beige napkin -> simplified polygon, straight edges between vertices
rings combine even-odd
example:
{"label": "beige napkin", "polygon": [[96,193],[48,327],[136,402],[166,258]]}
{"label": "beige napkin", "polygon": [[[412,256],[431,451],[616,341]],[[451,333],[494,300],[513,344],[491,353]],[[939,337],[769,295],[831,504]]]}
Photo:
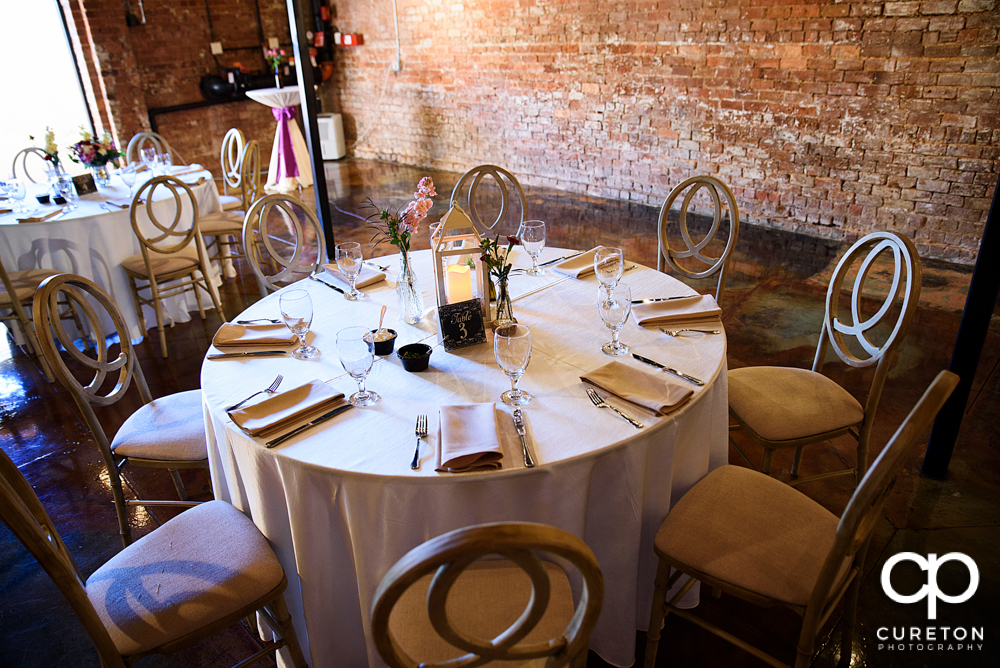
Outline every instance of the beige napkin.
{"label": "beige napkin", "polygon": [[287,391],[275,394],[262,401],[236,409],[228,413],[238,427],[250,436],[266,438],[288,431],[348,403],[343,394],[335,391],[322,381],[314,380],[306,384]]}
{"label": "beige napkin", "polygon": [[222,349],[229,347],[282,346],[296,345],[299,339],[283,324],[241,325],[230,323],[224,323],[217,332],[213,339],[213,346]]}
{"label": "beige napkin", "polygon": [[631,404],[651,411],[659,417],[678,408],[692,396],[693,390],[674,382],[663,373],[656,375],[634,369],[619,362],[613,361],[580,377],[581,381],[595,386]]}
{"label": "beige napkin", "polygon": [[196,163],[188,165],[171,165],[167,171],[169,175],[176,176],[204,170],[201,164]]}
{"label": "beige napkin", "polygon": [[594,262],[596,250],[601,247],[596,247],[578,256],[565,260],[552,266],[551,269],[556,272],[574,278],[580,278],[594,273]]}
{"label": "beige napkin", "polygon": [[[385,280],[386,274],[378,270],[367,265],[363,265],[361,272],[355,285],[359,289]],[[346,277],[342,274],[336,264],[323,264],[325,271],[348,288],[350,284]]]}
{"label": "beige napkin", "polygon": [[491,403],[456,406],[441,406],[440,411],[440,423],[438,457],[436,470],[440,472],[461,472],[477,470],[489,470],[502,468],[502,451],[498,430],[499,421],[506,415],[498,415],[495,405]]}
{"label": "beige napkin", "polygon": [[27,223],[44,222],[54,217],[63,212],[61,208],[51,212],[43,216],[37,217],[30,217],[18,219],[18,223]]}
{"label": "beige napkin", "polygon": [[633,305],[631,314],[638,325],[657,325],[680,324],[710,320],[718,317],[721,313],[721,309],[711,295],[700,295],[689,298],[645,304]]}

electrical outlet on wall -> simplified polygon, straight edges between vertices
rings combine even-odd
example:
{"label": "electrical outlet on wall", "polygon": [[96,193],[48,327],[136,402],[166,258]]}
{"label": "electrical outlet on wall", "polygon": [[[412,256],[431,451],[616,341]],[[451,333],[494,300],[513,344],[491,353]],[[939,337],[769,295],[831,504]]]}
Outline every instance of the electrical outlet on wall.
{"label": "electrical outlet on wall", "polygon": [[279,48],[280,44],[278,37],[268,37],[268,44],[269,48],[273,48],[274,49]]}
{"label": "electrical outlet on wall", "polygon": [[221,42],[211,42],[211,53],[214,55],[221,55],[223,52],[223,48]]}

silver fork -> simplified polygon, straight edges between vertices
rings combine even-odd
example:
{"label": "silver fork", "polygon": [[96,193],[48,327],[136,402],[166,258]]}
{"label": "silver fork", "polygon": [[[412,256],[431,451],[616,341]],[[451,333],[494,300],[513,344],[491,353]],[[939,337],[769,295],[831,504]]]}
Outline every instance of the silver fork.
{"label": "silver fork", "polygon": [[612,410],[635,427],[638,429],[644,428],[643,424],[624,413],[613,406],[604,402],[594,389],[590,388],[587,388],[586,392],[594,405],[600,408],[606,408]]}
{"label": "silver fork", "polygon": [[427,419],[427,415],[418,415],[416,420],[415,433],[417,440],[414,456],[410,466],[412,470],[417,470],[419,466],[420,449],[421,439],[426,436],[428,432]]}
{"label": "silver fork", "polygon": [[257,318],[259,319],[241,320],[237,320],[236,324],[244,325],[251,324],[259,322],[263,322],[273,324],[282,324],[284,321],[275,319],[268,318]]}
{"label": "silver fork", "polygon": [[722,330],[712,330],[698,329],[686,328],[674,330],[669,330],[662,327],[657,328],[670,336],[675,337],[684,332],[694,332],[708,334],[720,334]]}
{"label": "silver fork", "polygon": [[271,394],[275,392],[283,379],[283,377],[280,373],[268,387],[261,391],[256,392],[245,399],[244,400],[225,409],[228,412],[238,408],[254,397],[255,397],[263,393]]}

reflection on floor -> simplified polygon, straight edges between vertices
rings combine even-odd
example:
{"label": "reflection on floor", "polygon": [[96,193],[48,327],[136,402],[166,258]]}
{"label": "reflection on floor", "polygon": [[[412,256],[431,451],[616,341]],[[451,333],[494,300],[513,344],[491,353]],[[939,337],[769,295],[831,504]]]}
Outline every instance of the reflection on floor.
{"label": "reflection on floor", "polygon": [[[910,460],[876,528],[861,593],[853,661],[859,666],[992,666],[998,663],[1000,532],[998,431],[1000,327],[992,326],[947,480],[937,481],[919,476],[922,450]],[[6,340],[0,343],[0,442],[38,491],[85,576],[121,549],[114,509],[100,457],[68,394],[45,382],[34,362]],[[723,304],[730,368],[761,364],[810,367],[823,312],[826,284],[844,244],[744,225]],[[0,663],[6,667],[63,665],[99,666],[97,656],[82,628],[47,577],[4,526],[0,528]],[[970,277],[969,268],[926,261],[921,306],[885,388],[872,440],[874,453],[882,447],[937,371],[947,366]],[[655,267],[657,209],[528,187],[528,214],[549,222],[549,245],[584,249],[601,244],[622,246],[628,258]],[[405,206],[422,175],[433,175],[440,195],[428,221],[440,215],[458,175],[373,162],[347,161],[325,165],[337,240],[370,241],[371,229],[352,214],[369,215],[362,205],[369,196],[380,206]],[[981,579],[977,593],[964,605],[939,604],[938,621],[927,622],[925,604],[904,605],[891,602],[880,587],[881,566],[887,558],[901,551],[932,553],[964,552],[977,562]],[[160,359],[153,335],[137,346],[154,396],[198,387],[202,357],[222,319],[212,312],[206,321],[195,320],[169,329],[170,360]],[[764,613],[734,598],[702,599],[702,615],[788,662],[794,659],[797,618],[783,612]],[[686,666],[765,665],[683,620],[668,617],[657,665]],[[983,649],[951,649],[880,649],[879,627],[984,627]],[[251,653],[255,640],[238,624],[225,633],[172,657],[149,657],[143,666],[229,666]],[[804,473],[843,467],[854,460],[851,438],[806,449]],[[233,317],[260,296],[248,268],[242,265],[239,278],[227,280],[222,294],[226,316]],[[163,470],[128,468],[124,476],[133,492],[173,499],[172,483]],[[803,486],[802,491],[839,515],[850,494],[850,482],[842,478]],[[839,609],[827,624],[814,666],[835,666],[839,658]],[[857,396],[865,397],[872,376],[830,362],[826,372]],[[940,569],[939,580],[945,593],[957,594],[966,588],[968,574],[951,564]],[[167,511],[134,512],[134,534],[139,537],[170,517]],[[211,497],[207,475],[189,471],[183,474],[189,490],[203,500]],[[137,403],[126,403],[101,415],[111,433]],[[787,480],[791,452],[776,456],[776,475]],[[908,576],[914,592],[926,579],[914,569]],[[414,247],[427,248],[426,225],[421,228]],[[644,633],[637,636],[637,660],[641,661]],[[396,249],[382,245],[375,255],[393,254]],[[702,281],[695,287],[707,293],[715,287]],[[590,666],[607,665],[592,653]],[[759,463],[760,451],[747,446]]]}

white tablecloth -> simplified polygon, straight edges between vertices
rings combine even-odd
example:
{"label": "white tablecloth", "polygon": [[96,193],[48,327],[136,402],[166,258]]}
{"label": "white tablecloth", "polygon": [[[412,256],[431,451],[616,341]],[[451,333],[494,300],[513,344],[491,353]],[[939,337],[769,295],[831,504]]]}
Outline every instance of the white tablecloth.
{"label": "white tablecloth", "polygon": [[[289,192],[313,185],[310,154],[297,122],[292,118],[288,124],[298,171],[297,177],[278,174],[280,123],[276,131],[268,173],[268,179],[265,187],[280,192]],[[300,104],[299,87],[285,87],[250,90],[246,93],[249,98],[272,108],[296,107]]]}
{"label": "white tablecloth", "polygon": [[[124,317],[133,341],[141,339],[145,334],[141,328],[126,274],[121,264],[124,259],[141,252],[140,244],[132,229],[128,209],[106,210],[100,204],[109,199],[128,199],[130,190],[117,175],[112,177],[112,185],[77,200],[78,208],[56,219],[37,223],[17,223],[18,219],[31,215],[40,217],[59,209],[55,204],[39,205],[34,196],[44,192],[48,184],[29,184],[25,203],[38,209],[34,214],[13,213],[0,216],[0,258],[8,271],[41,268],[77,274],[93,280],[111,295]],[[201,214],[221,211],[218,193],[210,172],[201,170],[179,175],[181,179],[194,184],[202,176],[207,181],[192,188]],[[189,311],[197,308],[193,292],[164,300],[164,324],[190,321]],[[172,197],[168,202],[158,202],[168,194],[164,188],[158,188],[153,205],[162,219],[168,217],[174,208]],[[147,327],[155,328],[156,320],[153,308],[146,306],[143,310]],[[140,224],[148,225],[151,234],[156,230],[145,216],[145,206],[140,211]],[[216,267],[211,269],[212,289],[222,280]],[[134,191],[150,177],[148,172],[140,172]],[[111,321],[105,323],[105,336],[113,332]]]}
{"label": "white tablecloth", "polygon": [[[338,329],[355,324],[376,326],[381,303],[390,305],[386,324],[399,332],[397,346],[420,340],[436,343],[436,317],[416,328],[397,321],[395,293],[388,281],[365,288],[371,299],[356,303],[309,279],[295,285],[309,291],[316,307],[312,331],[322,356],[310,361],[276,358],[204,362],[202,378],[214,494],[246,512],[269,539],[289,577],[287,597],[299,635],[315,667],[384,666],[371,641],[369,619],[373,592],[391,565],[409,550],[428,539],[455,528],[491,521],[534,521],[558,526],[582,537],[595,552],[605,577],[605,601],[590,647],[611,663],[623,666],[632,663],[636,629],[646,628],[656,562],[651,541],[672,504],[702,477],[727,461],[727,388],[725,335],[674,338],[627,323],[620,338],[634,350],[708,381],[682,410],[661,419],[628,408],[648,426],[638,431],[611,412],[593,407],[578,376],[611,361],[599,349],[610,337],[596,310],[596,279],[568,280],[551,274],[545,277],[514,276],[512,286],[516,318],[531,328],[534,347],[530,364],[520,386],[536,397],[524,410],[537,467],[525,470],[517,444],[505,455],[503,471],[459,475],[435,473],[439,405],[495,402],[510,383],[497,367],[491,343],[446,353],[438,343],[426,372],[407,374],[394,355],[376,362],[366,384],[383,398],[373,409],[354,409],[272,450],[237,430],[222,408],[267,385],[281,372],[284,390],[318,377],[348,394],[357,388],[338,363],[335,341]],[[656,270],[639,268],[624,275],[636,298],[690,293],[690,289]],[[429,414],[431,435],[421,450],[421,469],[410,471],[415,415]],[[429,252],[414,253],[414,262],[427,304],[434,304]],[[277,293],[251,306],[246,317],[279,317]],[[616,358],[639,371],[658,373],[630,358]],[[515,264],[530,267],[530,260],[521,252]],[[542,259],[556,257],[559,249],[545,249]]]}

